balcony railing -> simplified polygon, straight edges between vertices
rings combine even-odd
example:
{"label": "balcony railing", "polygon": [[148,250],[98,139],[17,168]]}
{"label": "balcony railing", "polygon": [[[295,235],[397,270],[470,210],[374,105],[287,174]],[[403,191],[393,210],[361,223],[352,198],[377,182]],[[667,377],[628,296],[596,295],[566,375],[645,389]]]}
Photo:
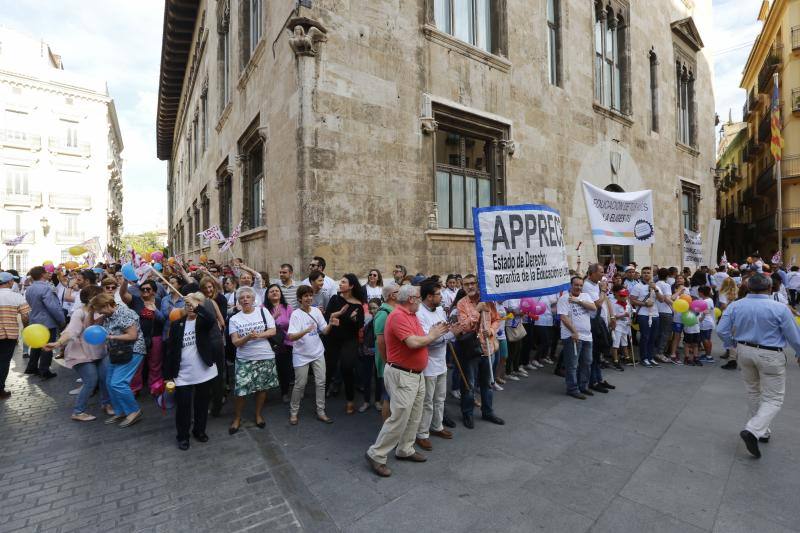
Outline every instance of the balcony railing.
{"label": "balcony railing", "polygon": [[69,155],[84,156],[88,157],[91,153],[91,147],[90,143],[82,142],[72,142],[60,137],[49,137],[49,147],[50,151]]}
{"label": "balcony railing", "polygon": [[783,229],[800,229],[800,208],[790,208],[782,211]]}
{"label": "balcony railing", "polygon": [[772,233],[776,231],[776,213],[772,213],[757,220],[755,224],[758,235],[763,235]]}
{"label": "balcony railing", "polygon": [[772,162],[762,171],[757,180],[756,187],[757,194],[761,196],[765,195],[775,184],[774,167],[774,162]]}
{"label": "balcony railing", "polygon": [[30,193],[22,193],[4,192],[0,194],[0,202],[5,207],[14,206],[34,208],[42,206],[42,193],[38,192]]}
{"label": "balcony railing", "polygon": [[783,155],[781,162],[781,178],[784,179],[800,177],[800,155]]}
{"label": "balcony railing", "polygon": [[85,240],[85,232],[56,232],[56,244],[79,244]]}
{"label": "balcony railing", "polygon": [[22,234],[26,234],[25,237],[21,243],[24,244],[33,244],[35,241],[35,230],[30,230],[2,229],[0,232],[0,237],[2,240],[4,242],[15,238]]}
{"label": "balcony railing", "polygon": [[759,124],[758,133],[758,138],[759,142],[765,143],[769,143],[771,139],[771,117],[769,113],[765,112]]}
{"label": "balcony railing", "polygon": [[41,140],[40,136],[23,130],[4,129],[0,131],[0,142],[4,146],[37,150],[41,148]]}
{"label": "balcony railing", "polygon": [[752,187],[748,187],[748,188],[744,190],[743,195],[743,200],[742,198],[743,203],[748,205],[752,203],[755,199],[754,190]]}
{"label": "balcony railing", "polygon": [[90,210],[92,206],[91,196],[87,195],[75,195],[55,193],[50,193],[49,198],[49,207],[56,209],[67,209]]}
{"label": "balcony railing", "polygon": [[758,81],[759,92],[769,94],[770,90],[772,87],[772,78],[782,60],[782,53],[783,47],[781,43],[776,43],[770,50],[759,72]]}
{"label": "balcony railing", "polygon": [[796,51],[800,50],[800,26],[795,26],[791,28],[791,37],[792,51]]}

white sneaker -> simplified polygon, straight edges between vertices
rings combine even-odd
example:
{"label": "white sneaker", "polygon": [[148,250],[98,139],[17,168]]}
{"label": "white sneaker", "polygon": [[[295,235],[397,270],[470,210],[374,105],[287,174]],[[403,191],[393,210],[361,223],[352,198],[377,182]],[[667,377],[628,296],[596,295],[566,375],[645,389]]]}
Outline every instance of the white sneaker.
{"label": "white sneaker", "polygon": [[495,391],[503,391],[504,389],[503,387],[496,383],[493,383],[492,386]]}
{"label": "white sneaker", "polygon": [[550,365],[554,364],[554,362],[551,358],[547,357],[548,358],[544,358],[543,361],[545,364]]}
{"label": "white sneaker", "polygon": [[506,380],[519,381],[520,379],[515,373],[511,373],[506,375]]}
{"label": "white sneaker", "polygon": [[534,371],[537,370],[537,366],[532,363],[534,362],[532,362],[530,363],[524,367],[525,369]]}
{"label": "white sneaker", "polygon": [[453,398],[460,400],[461,398],[461,394],[459,390],[451,390],[450,393]]}
{"label": "white sneaker", "polygon": [[529,376],[528,372],[521,367],[520,368],[517,372],[517,376],[518,375],[522,377],[527,377]]}
{"label": "white sneaker", "polygon": [[76,381],[76,383],[83,383],[83,382],[82,378],[77,378]]}
{"label": "white sneaker", "polygon": [[543,368],[544,366],[543,364],[538,361],[532,361],[532,364],[538,368]]}
{"label": "white sneaker", "polygon": [[83,387],[80,387],[70,390],[68,394],[71,395],[78,395],[80,392],[82,388]]}

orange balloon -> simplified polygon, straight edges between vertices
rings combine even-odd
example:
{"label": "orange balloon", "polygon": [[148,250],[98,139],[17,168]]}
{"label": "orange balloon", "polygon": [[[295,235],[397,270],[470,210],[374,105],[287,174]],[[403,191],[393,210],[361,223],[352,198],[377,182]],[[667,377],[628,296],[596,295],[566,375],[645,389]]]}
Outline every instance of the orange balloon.
{"label": "orange balloon", "polygon": [[679,298],[684,300],[688,303],[691,304],[692,300],[692,298],[690,295],[684,294]]}
{"label": "orange balloon", "polygon": [[170,257],[168,258],[168,262],[170,265],[174,265],[176,261],[174,257]]}
{"label": "orange balloon", "polygon": [[173,322],[180,320],[183,316],[183,310],[179,308],[174,308],[169,314],[169,319],[172,323]]}
{"label": "orange balloon", "polygon": [[151,256],[150,252],[144,252],[142,255],[142,257],[143,261],[148,262],[152,261],[151,260]]}
{"label": "orange balloon", "polygon": [[206,255],[202,255],[199,257],[199,261],[202,263],[208,262],[207,261],[208,259]]}

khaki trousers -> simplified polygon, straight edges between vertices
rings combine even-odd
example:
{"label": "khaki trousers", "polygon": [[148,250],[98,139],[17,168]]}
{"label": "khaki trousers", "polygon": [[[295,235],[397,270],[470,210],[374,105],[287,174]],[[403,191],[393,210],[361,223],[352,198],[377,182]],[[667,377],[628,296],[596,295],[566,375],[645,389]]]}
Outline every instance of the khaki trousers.
{"label": "khaki trousers", "polygon": [[294,368],[295,376],[295,383],[291,395],[290,412],[291,416],[297,416],[300,406],[301,399],[303,398],[308,378],[309,367],[313,368],[316,390],[316,410],[318,415],[325,414],[325,391],[326,369],[324,356],[319,358],[305,365]]}
{"label": "khaki trousers", "polygon": [[761,349],[739,344],[737,348],[738,354],[738,365],[741,371],[748,397],[748,421],[744,428],[757,437],[764,437],[770,434],[770,423],[780,410],[783,402],[785,390],[786,356],[783,351],[774,351]]}
{"label": "khaki trousers", "polygon": [[403,371],[395,368],[387,364],[384,371],[384,385],[390,397],[390,403],[391,415],[384,423],[375,443],[367,451],[368,456],[379,464],[386,464],[388,455],[391,450],[396,448],[395,455],[401,457],[412,456],[416,451],[414,447],[414,441],[423,411],[423,403],[426,390],[424,376]]}
{"label": "khaki trousers", "polygon": [[429,438],[431,429],[435,431],[440,431],[444,428],[442,424],[447,388],[447,373],[445,372],[439,376],[425,377],[425,394],[423,402],[423,410],[419,426],[417,430],[417,438],[421,439],[425,439]]}

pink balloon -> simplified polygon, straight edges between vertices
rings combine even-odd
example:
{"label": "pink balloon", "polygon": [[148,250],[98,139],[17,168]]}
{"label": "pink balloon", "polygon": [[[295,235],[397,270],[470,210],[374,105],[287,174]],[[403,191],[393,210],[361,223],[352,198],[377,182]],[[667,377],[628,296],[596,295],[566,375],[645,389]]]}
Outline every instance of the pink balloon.
{"label": "pink balloon", "polygon": [[156,262],[159,262],[163,260],[163,253],[159,251],[156,251],[151,253],[151,259]]}
{"label": "pink balloon", "polygon": [[544,314],[547,310],[547,306],[545,303],[541,302],[536,302],[534,306],[534,312],[536,315],[540,315]]}
{"label": "pink balloon", "polygon": [[533,298],[529,297],[525,297],[520,300],[520,308],[522,312],[526,314],[530,314],[534,309],[537,302]]}
{"label": "pink balloon", "polygon": [[690,309],[695,313],[700,313],[705,312],[708,308],[707,303],[703,300],[694,300],[690,305]]}
{"label": "pink balloon", "polygon": [[44,265],[43,267],[46,271],[48,273],[52,274],[55,270],[55,268],[53,264],[52,263],[50,264]]}

